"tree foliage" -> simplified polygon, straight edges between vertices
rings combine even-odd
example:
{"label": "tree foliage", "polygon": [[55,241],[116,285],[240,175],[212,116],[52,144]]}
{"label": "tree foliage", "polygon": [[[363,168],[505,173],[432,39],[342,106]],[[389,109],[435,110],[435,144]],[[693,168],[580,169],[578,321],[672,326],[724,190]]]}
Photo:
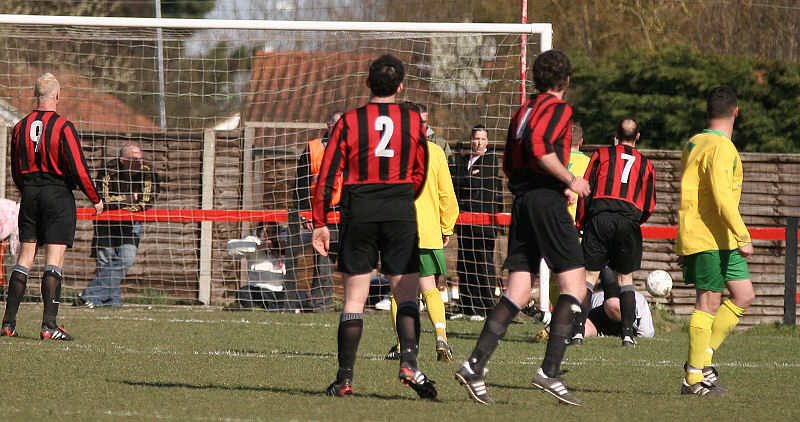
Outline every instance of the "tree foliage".
{"label": "tree foliage", "polygon": [[733,140],[741,150],[753,152],[800,152],[800,117],[796,111],[800,105],[800,64],[784,61],[768,61],[738,57],[727,57],[702,53],[691,47],[680,46],[665,48],[657,52],[640,49],[612,53],[602,58],[590,58],[584,55],[573,55],[575,71],[572,81],[570,102],[574,104],[576,119],[583,125],[586,142],[592,144],[604,144],[612,141],[616,124],[621,118],[631,116],[639,121],[642,134],[641,147],[657,149],[679,149],[684,141],[708,125],[705,113],[705,99],[709,90],[716,86],[729,86],[738,93],[740,112]]}

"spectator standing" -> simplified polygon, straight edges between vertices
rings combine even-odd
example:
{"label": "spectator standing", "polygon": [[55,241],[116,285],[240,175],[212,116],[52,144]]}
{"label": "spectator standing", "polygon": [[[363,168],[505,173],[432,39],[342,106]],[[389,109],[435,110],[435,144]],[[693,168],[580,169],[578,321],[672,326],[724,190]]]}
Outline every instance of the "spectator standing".
{"label": "spectator standing", "polygon": [[37,108],[15,125],[11,142],[11,155],[12,177],[21,195],[19,222],[20,254],[9,280],[6,309],[0,329],[0,336],[17,337],[16,316],[25,291],[28,277],[38,248],[45,248],[45,266],[41,283],[41,293],[44,307],[40,338],[71,341],[74,337],[57,324],[57,320],[63,276],[62,272],[65,250],[73,245],[77,217],[73,189],[78,186],[94,205],[96,215],[102,213],[104,206],[92,183],[79,138],[73,124],[56,112],[60,96],[60,84],[54,75],[46,72],[36,80],[34,92],[37,102]]}
{"label": "spectator standing", "polygon": [[459,306],[463,314],[481,320],[494,305],[494,289],[496,285],[496,275],[494,261],[494,253],[497,230],[493,224],[494,214],[501,211],[502,182],[499,176],[499,172],[497,155],[488,149],[488,133],[485,126],[477,125],[471,129],[471,153],[458,158],[452,174],[460,212],[488,215],[483,224],[460,224],[456,226],[459,248],[458,252],[457,271],[459,278]]}
{"label": "spectator standing", "polygon": [[[97,260],[97,275],[80,294],[76,299],[76,305],[90,307],[122,307],[121,282],[135,262],[144,225],[142,221],[127,220],[103,221],[99,220],[94,222],[93,252]],[[118,209],[133,212],[142,212],[151,207],[157,193],[159,178],[150,165],[144,162],[141,149],[134,144],[126,144],[120,148],[117,158],[106,163],[105,167],[98,172],[96,179],[97,187],[108,210]]]}

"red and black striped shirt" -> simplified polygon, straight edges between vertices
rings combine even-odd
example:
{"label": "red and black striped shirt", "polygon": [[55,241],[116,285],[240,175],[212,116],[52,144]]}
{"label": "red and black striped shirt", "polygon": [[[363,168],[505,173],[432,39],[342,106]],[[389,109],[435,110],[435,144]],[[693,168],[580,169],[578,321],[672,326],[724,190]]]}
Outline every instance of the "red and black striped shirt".
{"label": "red and black striped shirt", "polygon": [[371,103],[344,114],[333,128],[323,157],[312,207],[313,223],[316,228],[326,225],[325,215],[330,208],[331,198],[338,174],[344,174],[341,208],[343,222],[415,221],[414,199],[424,185],[427,161],[427,142],[424,127],[418,112],[402,109],[398,104],[384,103]]}
{"label": "red and black striped shirt", "polygon": [[646,222],[655,207],[656,200],[655,187],[655,172],[653,164],[634,147],[620,144],[615,146],[601,147],[592,156],[584,177],[589,182],[592,192],[588,198],[580,198],[577,210],[576,221],[579,227],[584,227],[587,220],[595,215],[607,212],[619,213],[640,223]]}
{"label": "red and black striped shirt", "polygon": [[26,184],[65,184],[69,189],[80,188],[94,204],[99,203],[100,199],[92,182],[77,133],[72,123],[54,111],[43,111],[35,110],[15,125],[12,141],[11,150],[12,177],[20,193]]}
{"label": "red and black striped shirt", "polygon": [[566,168],[569,162],[572,131],[572,109],[567,103],[552,94],[540,93],[532,96],[519,108],[512,118],[508,132],[503,161],[503,169],[509,180],[509,188],[514,195],[539,187],[559,187],[563,184],[539,165],[539,159],[548,154],[554,153]]}

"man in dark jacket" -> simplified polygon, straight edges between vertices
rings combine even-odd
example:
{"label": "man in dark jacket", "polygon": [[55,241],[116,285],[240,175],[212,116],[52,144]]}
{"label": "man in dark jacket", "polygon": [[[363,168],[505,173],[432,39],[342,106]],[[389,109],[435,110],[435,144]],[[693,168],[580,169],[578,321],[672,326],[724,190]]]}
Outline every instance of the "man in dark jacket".
{"label": "man in dark jacket", "polygon": [[[494,255],[496,230],[490,217],[484,224],[460,224],[456,226],[459,247],[457,269],[459,281],[461,312],[467,316],[474,316],[476,320],[485,315],[494,305],[493,290],[496,284],[496,275],[494,263]],[[455,168],[452,172],[453,182],[459,204],[459,208],[462,213],[478,213],[492,215],[501,211],[501,200],[502,186],[498,171],[498,162],[496,153],[488,151],[488,133],[485,126],[478,125],[472,128],[471,137],[471,151],[469,155],[465,155],[457,158]]]}
{"label": "man in dark jacket", "polygon": [[[76,300],[76,305],[90,307],[122,307],[120,283],[135,262],[144,222],[131,220],[121,221],[98,221],[94,223],[93,251],[97,259],[97,275]],[[132,212],[141,212],[151,206],[157,189],[158,177],[149,165],[143,162],[141,149],[132,143],[121,147],[118,158],[110,161],[98,172],[96,180],[97,189],[109,210],[120,209]]]}

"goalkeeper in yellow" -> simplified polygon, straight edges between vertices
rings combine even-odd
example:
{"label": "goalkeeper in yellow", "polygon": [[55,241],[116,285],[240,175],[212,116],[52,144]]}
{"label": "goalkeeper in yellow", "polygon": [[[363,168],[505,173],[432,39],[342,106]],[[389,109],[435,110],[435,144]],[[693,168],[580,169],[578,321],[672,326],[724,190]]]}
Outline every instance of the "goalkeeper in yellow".
{"label": "goalkeeper in yellow", "polygon": [[[754,253],[751,238],[738,210],[743,179],[742,165],[738,152],[731,140],[735,120],[738,116],[736,95],[730,88],[718,87],[710,92],[707,102],[707,113],[710,121],[707,129],[688,140],[682,151],[681,199],[676,251],[680,257],[684,280],[696,286],[696,304],[689,323],[689,337],[688,360],[685,366],[686,375],[681,388],[681,394],[704,395],[726,395],[728,389],[717,379],[718,374],[712,363],[713,354],[732,331],[755,297],[746,260]],[[726,286],[731,297],[722,303],[722,293]]]}
{"label": "goalkeeper in yellow", "polygon": [[[415,201],[419,242],[420,263],[419,284],[429,317],[435,329],[437,361],[452,361],[452,352],[447,342],[445,306],[437,285],[438,276],[447,274],[443,247],[447,245],[459,215],[459,209],[445,152],[440,146],[428,141],[428,157],[426,181],[422,191]],[[394,360],[400,358],[399,339],[397,344],[392,347],[385,358]],[[392,296],[391,301],[392,322],[396,324],[397,304]],[[415,108],[416,104],[402,103],[401,107]],[[420,326],[416,326],[417,343],[419,344]]]}

